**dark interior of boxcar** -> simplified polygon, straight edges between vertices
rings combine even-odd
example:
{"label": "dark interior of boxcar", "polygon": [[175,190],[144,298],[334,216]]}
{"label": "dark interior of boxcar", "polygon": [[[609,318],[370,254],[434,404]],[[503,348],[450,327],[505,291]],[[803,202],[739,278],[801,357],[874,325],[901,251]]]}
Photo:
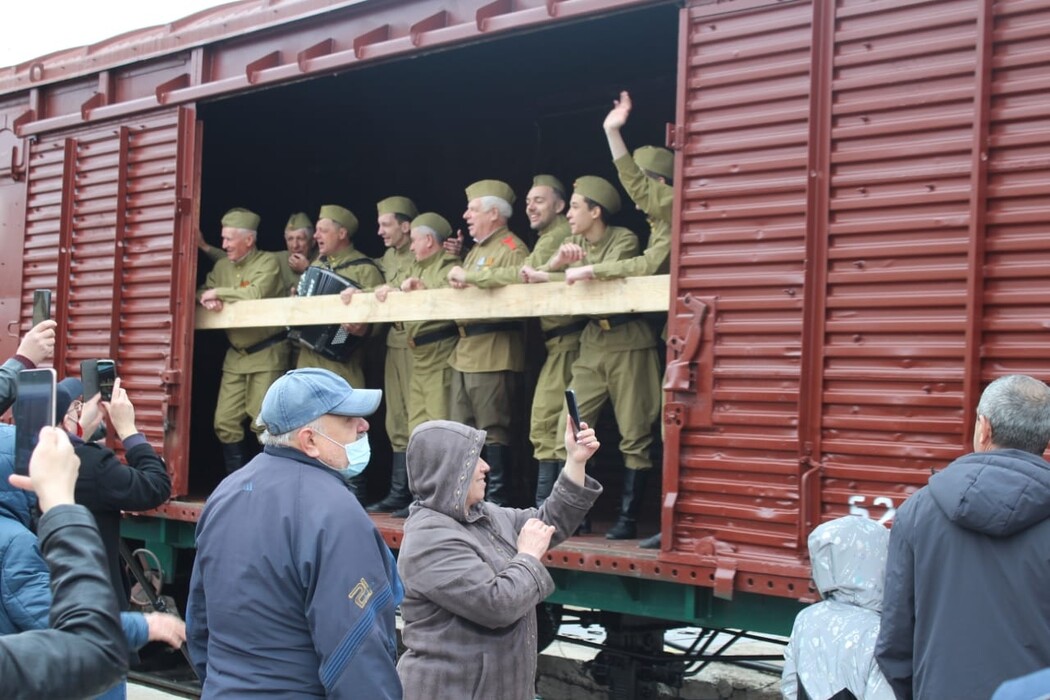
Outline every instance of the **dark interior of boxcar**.
{"label": "dark interior of boxcar", "polygon": [[[283,225],[291,212],[303,210],[314,216],[321,204],[339,203],[355,211],[362,223],[353,243],[368,255],[379,256],[384,250],[375,230],[375,201],[393,194],[411,195],[422,210],[436,210],[458,226],[465,206],[463,187],[480,178],[499,178],[512,184],[519,198],[510,227],[532,243],[522,204],[533,174],[551,171],[569,185],[578,174],[597,174],[617,182],[600,123],[621,88],[630,89],[636,106],[624,135],[630,146],[665,142],[665,124],[674,121],[677,66],[678,9],[663,5],[547,28],[379,64],[198,106],[203,125],[201,226],[211,244],[219,244],[219,218],[228,207],[245,206],[262,214],[260,241],[263,249],[282,250]],[[214,405],[225,340],[216,332],[198,332],[194,354],[193,423],[190,484],[193,495],[207,494],[221,476],[218,446],[211,429],[210,406]],[[618,437],[610,411],[601,436],[605,448],[598,468],[610,474],[602,508],[611,514],[619,489]],[[382,496],[389,450],[378,414],[373,424],[372,497]],[[522,490],[532,488],[534,469],[527,437],[528,404],[521,411]],[[646,236],[645,219],[627,206],[615,222]],[[648,512],[655,515],[659,492],[651,485]],[[381,377],[381,357],[369,369],[372,381]],[[531,341],[542,358],[542,345],[532,332]],[[531,397],[531,377],[527,377],[526,396]],[[202,257],[200,279],[209,265]]]}

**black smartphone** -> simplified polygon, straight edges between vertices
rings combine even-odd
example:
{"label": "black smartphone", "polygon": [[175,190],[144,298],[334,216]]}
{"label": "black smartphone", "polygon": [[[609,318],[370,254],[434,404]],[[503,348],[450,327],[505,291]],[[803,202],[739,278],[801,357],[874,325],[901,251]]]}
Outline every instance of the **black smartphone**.
{"label": "black smartphone", "polygon": [[80,365],[80,375],[83,386],[83,396],[85,401],[88,401],[100,392],[97,365],[98,360],[92,359],[89,360],[83,360]]}
{"label": "black smartphone", "polygon": [[570,388],[565,391],[565,396],[568,412],[576,432],[579,432],[580,428],[580,418],[574,390]]}
{"label": "black smartphone", "polygon": [[107,402],[112,400],[112,394],[114,383],[117,377],[117,373],[114,360],[110,359],[100,359],[96,361],[98,389],[101,394],[101,400]]}
{"label": "black smartphone", "polygon": [[46,369],[24,370],[17,375],[17,399],[13,407],[13,415],[16,429],[15,448],[15,474],[28,475],[29,461],[38,440],[39,433],[42,427],[56,425],[56,374],[53,368]]}
{"label": "black smartphone", "polygon": [[39,289],[34,291],[33,300],[33,327],[44,321],[50,319],[51,299],[52,291],[47,289]]}

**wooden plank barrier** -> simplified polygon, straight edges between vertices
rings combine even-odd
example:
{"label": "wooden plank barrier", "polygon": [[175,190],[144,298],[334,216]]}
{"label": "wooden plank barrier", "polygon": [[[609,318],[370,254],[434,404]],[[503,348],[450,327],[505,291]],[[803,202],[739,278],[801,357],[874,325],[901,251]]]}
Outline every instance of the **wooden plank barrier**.
{"label": "wooden plank barrier", "polygon": [[200,330],[265,326],[295,326],[337,323],[379,323],[404,321],[453,319],[457,320],[519,318],[542,316],[573,315],[601,316],[614,314],[667,311],[669,307],[670,283],[668,274],[656,276],[582,282],[571,285],[558,282],[542,284],[520,284],[492,289],[477,288],[424,290],[405,293],[399,291],[391,292],[385,302],[379,302],[373,293],[355,293],[351,304],[345,305],[335,296],[272,299],[225,304],[221,312],[210,312],[197,305],[195,328]]}

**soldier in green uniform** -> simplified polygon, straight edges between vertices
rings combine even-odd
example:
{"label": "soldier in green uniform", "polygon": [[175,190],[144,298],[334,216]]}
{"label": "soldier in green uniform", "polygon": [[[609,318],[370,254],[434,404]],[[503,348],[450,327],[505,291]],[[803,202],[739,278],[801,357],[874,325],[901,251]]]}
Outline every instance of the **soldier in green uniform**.
{"label": "soldier in green uniform", "polygon": [[[636,522],[651,467],[652,425],[659,415],[660,397],[660,378],[655,333],[641,316],[623,314],[591,319],[581,336],[579,357],[572,367],[572,387],[576,390],[581,419],[594,426],[604,401],[611,400],[621,436],[620,450],[625,462],[624,484],[618,521],[606,534],[607,539],[630,539],[636,537]],[[608,225],[608,216],[620,210],[620,196],[613,185],[598,176],[584,176],[576,181],[568,216],[573,234],[546,266],[552,272],[580,263],[562,252],[576,247],[583,250],[585,260],[590,264],[629,259],[639,254],[638,238],[627,229]]]}
{"label": "soldier in green uniform", "polygon": [[[517,394],[524,366],[524,352],[521,322],[502,320],[458,322],[460,338],[449,361],[453,369],[450,411],[450,419],[487,431],[485,457],[489,465],[487,499],[501,506],[510,505],[512,420],[517,404]],[[510,267],[520,269],[528,253],[526,245],[506,227],[513,210],[512,206],[516,198],[510,186],[499,180],[481,180],[465,189],[468,205],[463,217],[475,244],[461,266],[452,267],[447,276],[451,287],[482,286],[491,280],[497,269]]]}
{"label": "soldier in green uniform", "polygon": [[672,184],[674,163],[673,153],[667,149],[653,146],[644,146],[635,150],[632,160],[620,131],[628,119],[632,104],[629,94],[624,90],[603,123],[612,156],[621,182],[638,209],[646,214],[650,228],[649,241],[643,254],[630,259],[583,265],[566,270],[567,283],[588,279],[606,279],[667,273],[670,250],[674,191]]}
{"label": "soldier in green uniform", "polygon": [[[406,322],[406,330],[412,358],[412,366],[409,396],[409,433],[424,421],[448,419],[452,370],[448,361],[460,337],[457,324],[447,321]],[[453,232],[446,218],[428,211],[413,220],[410,246],[415,260],[409,276],[401,285],[402,291],[409,292],[422,289],[436,289],[448,286],[447,275],[452,268],[461,262],[458,257],[448,253],[443,248],[443,243]]]}
{"label": "soldier in green uniform", "polygon": [[[387,333],[384,375],[384,396],[386,403],[385,424],[392,448],[391,483],[389,493],[381,500],[366,507],[367,512],[394,512],[406,509],[412,500],[407,483],[405,455],[409,436],[408,425],[408,400],[411,369],[411,356],[404,323],[397,322],[391,325]],[[377,217],[378,233],[387,249],[377,263],[386,282],[376,290],[377,298],[381,290],[399,289],[403,281],[409,277],[409,269],[415,261],[410,246],[411,221],[419,214],[412,199],[400,195],[384,199],[377,203]],[[352,294],[341,294],[341,298],[348,303]]]}
{"label": "soldier in green uniform", "polygon": [[[291,294],[297,285],[302,273],[317,256],[317,250],[313,239],[314,227],[307,214],[301,212],[291,215],[286,225],[284,236],[287,251],[271,252],[279,266],[284,297]],[[214,263],[226,256],[224,251],[207,243],[198,228],[197,235],[197,244],[199,249]]]}
{"label": "soldier in green uniform", "polygon": [[[571,377],[571,367],[579,353],[579,337],[588,320],[564,316],[539,318],[545,342],[547,355],[538,377],[532,403],[530,422],[530,436],[538,466],[535,501],[538,508],[549,495],[566,457],[563,441],[557,440],[559,421],[563,413],[564,392]],[[531,227],[538,235],[537,243],[520,268],[510,267],[493,270],[489,277],[477,283],[479,287],[487,288],[528,281],[522,273],[545,264],[572,232],[563,213],[566,206],[566,189],[554,175],[536,175],[526,198],[526,211]]]}
{"label": "soldier in green uniform", "polygon": [[284,238],[287,252],[275,252],[274,255],[280,266],[283,287],[286,295],[292,294],[305,270],[317,256],[317,249],[313,242],[314,226],[308,215],[303,212],[299,212],[291,215],[285,227]]}
{"label": "soldier in green uniform", "polygon": [[[356,249],[352,244],[352,238],[358,227],[358,218],[349,210],[339,205],[325,205],[320,208],[313,238],[317,242],[319,256],[311,265],[333,272],[363,289],[372,289],[383,284],[382,274],[373,260]],[[365,387],[363,360],[366,345],[364,341],[375,331],[369,324],[343,324],[344,330],[362,340],[346,361],[339,361],[326,357],[305,346],[299,348],[298,368],[313,367],[327,369],[346,379],[351,386]],[[348,486],[363,504],[366,497],[367,471],[349,479]]]}
{"label": "soldier in green uniform", "polygon": [[[271,327],[230,329],[226,331],[230,346],[225,356],[214,421],[214,429],[222,447],[224,463],[227,472],[232,472],[244,464],[246,457],[241,443],[245,436],[244,421],[250,419],[253,430],[257,428],[254,423],[267,389],[287,369],[289,357],[283,329]],[[258,215],[245,209],[232,209],[222,217],[222,245],[227,257],[217,261],[198,293],[198,300],[206,310],[220,312],[226,303],[282,296],[280,274],[273,256],[254,247],[260,219]]]}
{"label": "soldier in green uniform", "polygon": [[[358,227],[358,220],[352,212],[338,205],[323,205],[320,210],[315,230],[314,238],[318,245],[319,257],[310,265],[334,272],[365,290],[380,286],[383,282],[382,274],[372,259],[357,250],[352,244],[351,240]],[[329,359],[306,347],[301,348],[297,367],[317,367],[330,370],[346,379],[352,386],[365,387],[362,363],[363,342],[345,362]],[[350,334],[363,338],[370,333],[369,324],[353,324],[346,327]]]}

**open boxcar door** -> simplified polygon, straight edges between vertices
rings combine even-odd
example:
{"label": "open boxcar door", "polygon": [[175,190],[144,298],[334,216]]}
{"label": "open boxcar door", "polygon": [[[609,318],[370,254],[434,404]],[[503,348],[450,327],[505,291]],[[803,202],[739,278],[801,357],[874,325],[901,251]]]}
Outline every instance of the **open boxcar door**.
{"label": "open boxcar door", "polygon": [[[192,365],[193,309],[197,257],[193,232],[198,174],[198,126],[192,106],[162,109],[115,125],[93,125],[36,136],[29,146],[22,273],[21,329],[29,327],[33,289],[49,288],[54,292],[53,316],[60,325],[54,365],[61,376],[79,376],[81,359],[112,358],[135,406],[137,426],[164,458],[173,477],[173,495],[186,494],[190,390],[188,371]],[[116,436],[109,436],[111,446],[117,446]]]}

